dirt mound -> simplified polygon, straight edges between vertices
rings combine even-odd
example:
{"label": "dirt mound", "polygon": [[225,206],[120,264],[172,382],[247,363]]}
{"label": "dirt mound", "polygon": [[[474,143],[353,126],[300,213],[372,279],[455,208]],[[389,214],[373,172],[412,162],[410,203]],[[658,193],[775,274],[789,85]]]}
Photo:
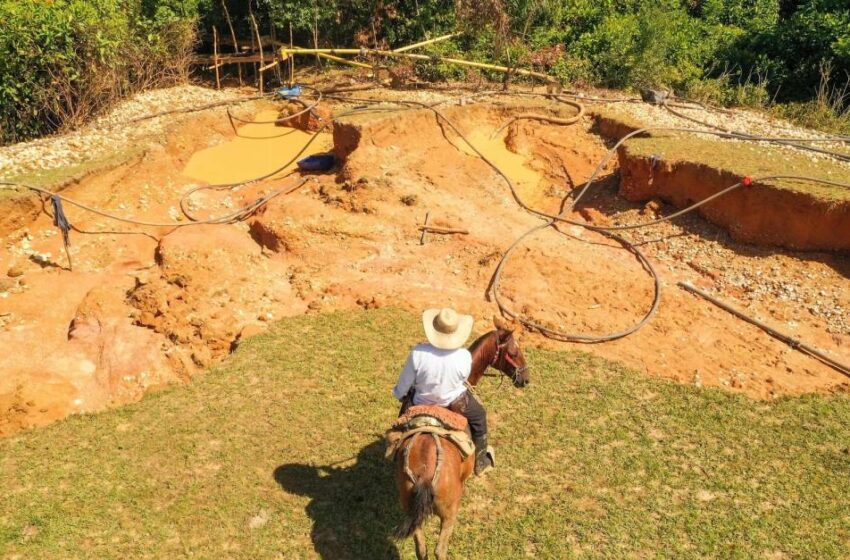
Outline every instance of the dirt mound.
{"label": "dirt mound", "polygon": [[[22,274],[0,286],[0,345],[20,351],[0,356],[0,371],[11,373],[0,380],[0,434],[65,416],[138,399],[146,390],[186,380],[225,355],[242,338],[262,330],[268,321],[289,315],[347,308],[399,305],[415,311],[438,304],[451,304],[479,316],[478,330],[489,328],[494,305],[483,298],[500,255],[518,236],[541,221],[520,209],[507,184],[459,135],[427,109],[346,116],[333,126],[333,148],[341,163],[336,172],[313,174],[300,190],[274,199],[242,224],[147,228],[115,222],[68,208],[71,223],[96,235],[72,234],[73,272],[66,270],[61,238],[43,214],[6,236],[0,251],[0,272],[13,268]],[[845,378],[672,288],[664,292],[661,311],[648,326],[629,338],[591,350],[654,374],[692,383],[697,370],[701,384],[729,387],[759,397],[839,388]],[[237,138],[224,118],[206,115],[193,119],[147,150],[143,159],[82,180],[65,191],[68,196],[113,213],[142,220],[186,222],[177,205],[181,195],[196,186],[264,175],[299,152],[308,133],[269,122],[242,126]],[[652,284],[633,256],[600,236],[576,226],[542,231],[521,245],[504,271],[501,294],[508,306],[550,327],[594,336],[624,329],[642,317],[652,300]],[[494,134],[511,116],[529,109],[490,102],[440,107],[471,143],[508,174],[523,202],[553,212],[572,187],[583,184],[607,150],[588,117],[571,127],[521,120]],[[186,204],[196,217],[222,216],[276,190],[287,190],[303,178],[280,176],[233,189],[197,191]],[[669,259],[654,241],[642,238],[668,287],[683,279],[703,285],[724,280],[695,257]],[[617,195],[613,165],[581,209],[582,215],[599,223],[618,220],[629,204]],[[832,351],[850,345],[845,334],[824,331],[818,317],[794,316],[800,337]],[[838,286],[839,267],[789,261],[785,265],[800,278],[816,273],[821,285]],[[294,110],[297,104],[272,110],[266,102],[250,107],[262,121]],[[465,235],[420,234],[426,214],[430,224],[467,230]],[[322,134],[304,155],[331,147],[331,134]],[[562,346],[530,333],[523,333],[523,343]],[[770,313],[787,313],[796,302],[771,302]],[[743,268],[764,257],[748,254],[735,264]],[[703,251],[699,236],[688,238],[687,250]],[[305,119],[303,129],[317,124]],[[665,247],[677,243],[666,236]]]}
{"label": "dirt mound", "polygon": [[33,221],[41,210],[41,205],[37,197],[28,193],[12,193],[8,191],[0,191],[0,234],[14,231]]}
{"label": "dirt mound", "polygon": [[285,127],[289,127],[306,131],[317,131],[329,123],[332,117],[332,110],[326,105],[319,104],[318,106],[311,107],[310,103],[298,101],[290,101],[284,103],[282,107],[278,110],[277,117],[280,121],[276,126]]}
{"label": "dirt mound", "polygon": [[176,368],[164,339],[154,333],[135,326],[131,318],[133,314],[126,301],[126,295],[132,280],[128,278],[119,286],[98,286],[89,291],[79,304],[70,326],[68,337],[72,344],[77,345],[86,355],[95,356],[95,384],[108,398],[109,402],[124,402],[138,398],[149,389],[161,386],[172,380],[175,373],[182,378],[184,373]]}
{"label": "dirt mound", "polygon": [[[458,136],[442,122],[435,113],[427,109],[408,109],[392,116],[382,113],[368,113],[344,117],[335,122],[333,132],[334,152],[338,159],[344,163],[340,173],[341,180],[356,181],[362,177],[374,176],[376,171],[385,176],[390,167],[402,169],[416,169],[422,179],[433,184],[440,184],[449,177],[456,179],[456,174],[462,174],[470,167],[487,168],[486,164],[475,158],[464,157],[466,147]],[[441,113],[469,129],[491,129],[504,118],[502,109],[481,105],[473,106],[441,108]],[[467,159],[476,159],[478,163],[470,163]],[[376,167],[376,157],[380,158],[380,164]]]}
{"label": "dirt mound", "polygon": [[[257,244],[246,234],[244,226],[204,225],[175,231],[160,242],[156,252],[158,267],[156,273],[136,275],[137,286],[129,293],[128,300],[140,312],[136,322],[162,334],[180,350],[189,352],[195,366],[202,368],[220,358],[230,350],[242,329],[248,325],[272,320],[280,315],[281,302],[292,307],[293,299],[285,268],[266,258]],[[288,313],[304,311],[295,304]]]}
{"label": "dirt mound", "polygon": [[[134,325],[131,315],[133,310],[125,302],[126,293],[133,285],[131,277],[112,276],[102,284],[92,277],[81,279],[76,287],[63,289],[63,301],[44,301],[37,295],[48,293],[55,278],[28,277],[29,289],[15,308],[15,315],[40,314],[39,323],[16,321],[3,337],[4,343],[19,350],[0,356],[0,368],[8,373],[0,383],[0,435],[13,432],[27,426],[44,424],[71,413],[99,410],[105,406],[137,400],[146,392],[175,380],[179,373],[169,355],[169,346],[164,338],[151,331]],[[44,304],[51,306],[50,310],[39,309]]]}

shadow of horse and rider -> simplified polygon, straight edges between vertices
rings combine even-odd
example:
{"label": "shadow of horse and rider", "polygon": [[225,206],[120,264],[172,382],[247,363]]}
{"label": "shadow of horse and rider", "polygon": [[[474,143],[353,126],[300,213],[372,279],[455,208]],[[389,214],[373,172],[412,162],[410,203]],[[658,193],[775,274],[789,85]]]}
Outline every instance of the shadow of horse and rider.
{"label": "shadow of horse and rider", "polygon": [[321,466],[294,463],[281,465],[274,470],[274,479],[287,492],[312,498],[306,508],[306,512],[313,522],[311,537],[316,552],[325,560],[336,560],[370,558],[379,559],[400,559],[400,554],[391,536],[400,518],[398,500],[391,463],[384,458],[386,443],[382,436],[360,450],[353,465],[342,467],[333,465]]}

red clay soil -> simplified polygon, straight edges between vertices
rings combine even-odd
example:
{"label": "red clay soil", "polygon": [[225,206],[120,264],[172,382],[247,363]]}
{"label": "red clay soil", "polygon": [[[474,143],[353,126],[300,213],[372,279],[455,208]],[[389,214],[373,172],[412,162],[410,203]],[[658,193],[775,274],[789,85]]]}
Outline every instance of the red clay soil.
{"label": "red clay soil", "polygon": [[13,231],[27,224],[36,219],[41,209],[41,205],[36,197],[17,193],[11,194],[3,193],[3,198],[0,198],[0,234]]}
{"label": "red clay soil", "polygon": [[[697,211],[708,220],[727,229],[734,240],[746,243],[780,246],[798,250],[831,250],[850,251],[850,201],[827,200],[807,193],[788,190],[765,184],[754,183],[746,188],[740,188],[700,207]],[[698,163],[685,161],[671,162],[661,161],[653,163],[651,157],[634,155],[625,144],[618,151],[621,173],[620,194],[628,200],[637,202],[659,198],[678,207],[688,206],[743,180],[743,176]]]}
{"label": "red clay soil", "polygon": [[[503,181],[427,110],[348,118],[333,129],[334,148],[346,159],[337,173],[319,174],[296,193],[275,199],[246,223],[184,228],[136,228],[66,207],[70,222],[97,235],[72,234],[74,271],[65,270],[60,236],[44,214],[2,235],[0,271],[13,270],[17,276],[2,279],[0,308],[0,435],[43,424],[76,412],[93,411],[139,399],[145,392],[170,383],[182,383],[227,355],[240,340],[282,317],[329,310],[398,305],[415,312],[434,305],[453,305],[475,315],[477,331],[488,329],[495,307],[483,297],[500,254],[538,219],[520,210]],[[521,344],[585,350],[636,367],[650,375],[719,386],[760,398],[846,388],[845,377],[672,286],[681,279],[704,286],[712,280],[686,263],[654,258],[666,287],[658,316],[636,335],[608,344],[589,346],[555,343],[532,333],[521,333]],[[503,296],[512,307],[542,323],[576,332],[602,334],[623,329],[638,320],[652,302],[652,283],[633,256],[590,231],[568,226],[563,233],[544,230],[519,249],[503,275]],[[580,186],[607,150],[587,118],[571,128],[519,120],[493,142],[489,135],[507,119],[511,109],[480,104],[444,110],[516,180],[522,197],[551,212],[570,183]],[[187,121],[135,163],[92,176],[65,190],[65,195],[124,216],[161,221],[177,215],[178,197],[199,182],[181,174],[193,153],[234,139],[222,110]],[[265,193],[295,184],[298,174],[228,191],[204,191],[193,198],[193,211],[202,217],[225,214]],[[795,316],[795,335],[836,354],[849,353],[850,336],[829,331],[817,317]],[[817,274],[820,289],[846,282],[835,266],[794,257],[782,261],[786,276],[806,278]],[[418,228],[428,211],[431,224],[467,228],[470,235],[430,235],[422,246]],[[768,301],[772,313],[791,313],[793,303]],[[608,220],[603,207],[582,210],[592,220]],[[739,266],[751,266],[762,257],[742,255]],[[547,380],[538,376],[533,382],[546,391]],[[612,167],[601,189],[610,190]]]}

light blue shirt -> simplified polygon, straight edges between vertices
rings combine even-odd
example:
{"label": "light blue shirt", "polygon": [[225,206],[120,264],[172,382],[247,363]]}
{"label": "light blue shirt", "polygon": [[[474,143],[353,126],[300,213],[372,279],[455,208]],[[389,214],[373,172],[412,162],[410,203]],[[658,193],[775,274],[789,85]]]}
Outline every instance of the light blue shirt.
{"label": "light blue shirt", "polygon": [[413,404],[422,404],[447,406],[467,390],[464,383],[470,375],[472,362],[471,354],[464,348],[452,350],[443,350],[426,343],[415,346],[408,357],[397,384],[393,390],[393,395],[400,401],[413,386],[415,390]]}

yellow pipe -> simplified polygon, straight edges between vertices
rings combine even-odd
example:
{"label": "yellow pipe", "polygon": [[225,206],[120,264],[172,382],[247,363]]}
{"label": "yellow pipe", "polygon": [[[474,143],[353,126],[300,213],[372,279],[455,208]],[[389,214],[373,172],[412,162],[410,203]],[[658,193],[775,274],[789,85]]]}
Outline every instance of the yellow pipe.
{"label": "yellow pipe", "polygon": [[[291,48],[281,47],[281,53],[308,54],[313,54],[322,53],[338,55],[353,54],[360,54],[362,49],[347,48],[343,49],[335,48],[326,48],[318,49],[314,48],[292,47]],[[369,49],[363,49],[364,52],[369,52]]]}
{"label": "yellow pipe", "polygon": [[393,50],[393,52],[400,53],[415,49],[424,46],[431,44],[449,39],[460,35],[460,33],[453,33],[445,35],[432,39],[413,44],[399,48]]}
{"label": "yellow pipe", "polygon": [[349,60],[341,57],[339,57],[325,53],[317,53],[320,57],[340,63],[356,67],[370,69],[374,68],[372,66],[367,64]]}
{"label": "yellow pipe", "polygon": [[371,54],[388,57],[407,58],[417,60],[431,60],[435,58],[447,63],[501,72],[505,73],[509,72],[525,76],[535,77],[550,83],[559,83],[556,79],[546,74],[522,69],[469,61],[461,59],[438,56],[434,57],[426,55],[403,52],[388,51],[364,48],[360,49],[345,48],[341,49],[332,48],[328,49],[282,48],[281,54],[321,54],[344,55]]}

